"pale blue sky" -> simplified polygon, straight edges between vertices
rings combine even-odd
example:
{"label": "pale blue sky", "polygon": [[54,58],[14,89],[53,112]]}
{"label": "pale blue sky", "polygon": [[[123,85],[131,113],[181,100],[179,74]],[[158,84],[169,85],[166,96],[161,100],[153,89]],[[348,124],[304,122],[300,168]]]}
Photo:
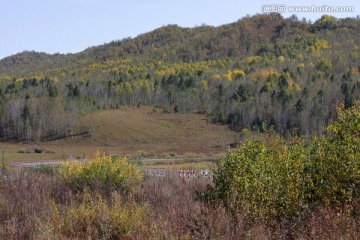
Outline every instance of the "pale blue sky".
{"label": "pale blue sky", "polygon": [[[89,47],[128,37],[134,37],[138,35],[168,24],[176,24],[183,27],[192,27],[203,24],[217,26],[236,21],[248,14],[253,15],[260,12],[264,3],[275,3],[299,6],[323,5],[336,6],[354,6],[354,12],[343,13],[339,14],[330,13],[337,17],[354,17],[360,14],[360,1],[356,0],[334,1],[318,1],[312,0],[292,1],[280,0],[268,1],[252,0],[248,1],[232,0],[123,0],[0,0],[0,59],[7,56],[26,50],[32,50],[50,53],[72,53],[81,51]],[[305,17],[314,21],[324,13],[302,13],[297,13],[299,18]],[[288,17],[293,13],[286,12],[284,16]]]}

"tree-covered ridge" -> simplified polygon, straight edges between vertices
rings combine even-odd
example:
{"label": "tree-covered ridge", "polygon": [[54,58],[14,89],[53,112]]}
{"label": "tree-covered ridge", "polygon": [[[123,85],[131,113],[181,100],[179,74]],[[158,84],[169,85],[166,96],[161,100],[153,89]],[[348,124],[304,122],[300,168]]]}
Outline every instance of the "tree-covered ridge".
{"label": "tree-covered ridge", "polygon": [[11,56],[0,61],[0,75],[8,74],[13,75],[17,75],[37,71],[45,71],[50,68],[66,67],[87,65],[102,61],[137,57],[141,63],[162,60],[168,62],[186,62],[219,59],[226,56],[233,57],[237,57],[255,49],[262,42],[269,42],[276,35],[275,31],[277,26],[284,20],[280,15],[274,14],[272,15],[262,15],[244,18],[235,23],[221,26],[217,28],[205,25],[194,28],[182,28],[176,25],[170,25],[162,27],[151,32],[140,35],[134,39],[128,38],[95,47],[91,47],[82,52],[75,54],[57,54],[51,55],[43,53],[29,52],[24,52]]}
{"label": "tree-covered ridge", "polygon": [[360,20],[355,18],[341,19],[325,16],[312,24],[295,18],[283,19],[278,13],[244,18],[235,23],[218,27],[203,26],[191,29],[171,25],[140,36],[134,39],[127,39],[88,49],[78,54],[68,55],[50,55],[34,53],[23,53],[0,61],[0,115],[1,121],[0,138],[46,139],[66,136],[84,131],[84,126],[79,125],[79,118],[82,113],[101,108],[117,108],[121,106],[160,105],[168,112],[182,112],[193,111],[206,114],[215,122],[228,124],[234,129],[240,131],[244,134],[249,131],[263,131],[265,126],[273,128],[281,134],[287,136],[293,134],[309,136],[322,133],[322,127],[336,116],[335,106],[344,100],[346,108],[352,106],[354,100],[359,98],[360,90],[359,66]]}

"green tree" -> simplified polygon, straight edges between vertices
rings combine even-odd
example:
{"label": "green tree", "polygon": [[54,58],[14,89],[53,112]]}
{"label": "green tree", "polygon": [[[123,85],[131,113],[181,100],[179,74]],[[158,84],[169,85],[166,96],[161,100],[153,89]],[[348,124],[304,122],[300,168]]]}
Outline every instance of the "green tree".
{"label": "green tree", "polygon": [[296,112],[300,113],[301,112],[304,110],[304,104],[302,100],[300,99],[296,102],[295,106]]}
{"label": "green tree", "polygon": [[240,84],[238,88],[237,93],[239,97],[241,102],[245,102],[249,99],[249,95],[247,87],[243,84]]}
{"label": "green tree", "polygon": [[331,30],[336,28],[337,26],[337,19],[334,17],[327,15],[323,15],[320,19],[316,20],[313,25],[313,30]]}
{"label": "green tree", "polygon": [[346,109],[343,102],[337,110],[338,119],[330,124],[326,129],[326,133],[314,142],[312,150],[311,160],[309,164],[313,177],[315,197],[323,201],[345,206],[349,204],[356,198],[360,196],[360,107],[360,103],[358,100],[353,107]]}
{"label": "green tree", "polygon": [[24,121],[28,121],[30,117],[30,110],[28,106],[26,104],[25,106],[21,115],[21,116],[23,120]]}
{"label": "green tree", "polygon": [[57,97],[58,93],[58,91],[57,87],[51,84],[48,84],[47,86],[49,97],[53,98]]}
{"label": "green tree", "polygon": [[217,162],[217,167],[214,173],[214,187],[207,190],[207,195],[221,201],[229,211],[234,212],[241,211],[245,211],[247,216],[254,219],[260,217],[264,217],[267,222],[277,219],[291,217],[299,213],[302,208],[306,208],[307,200],[307,189],[310,179],[304,171],[306,155],[302,141],[296,140],[291,145],[286,145],[283,139],[278,137],[270,139],[270,135],[269,138],[264,140],[259,140],[247,141],[237,149],[228,153]]}
{"label": "green tree", "polygon": [[333,67],[332,64],[329,59],[322,57],[321,58],[320,57],[316,63],[316,68],[317,70],[325,72],[327,74],[329,74],[332,70]]}

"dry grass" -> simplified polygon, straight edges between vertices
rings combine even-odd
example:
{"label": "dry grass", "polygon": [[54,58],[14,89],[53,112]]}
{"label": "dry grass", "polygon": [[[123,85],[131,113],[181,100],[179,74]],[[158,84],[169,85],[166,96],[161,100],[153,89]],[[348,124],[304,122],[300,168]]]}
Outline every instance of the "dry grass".
{"label": "dry grass", "polygon": [[[85,154],[88,156],[92,155],[98,150],[110,154],[131,154],[141,150],[159,155],[168,152],[173,152],[178,154],[191,153],[199,153],[214,154],[226,151],[228,145],[234,141],[235,133],[231,131],[225,126],[218,125],[207,123],[205,116],[193,113],[183,114],[165,114],[161,110],[151,107],[142,107],[141,109],[133,108],[113,110],[101,110],[83,117],[84,123],[91,124],[93,131],[91,136],[81,136],[49,142],[44,142],[35,144],[31,144],[0,142],[0,151],[5,149],[5,157],[7,161],[31,161],[57,159],[66,159],[71,155],[75,157]],[[48,149],[55,152],[50,154],[24,153],[18,153],[23,149],[36,147],[35,146]]]}
{"label": "dry grass", "polygon": [[[189,181],[170,176],[163,178],[147,178],[138,188],[134,197],[137,203],[144,206],[148,206],[142,217],[143,224],[138,228],[134,229],[129,235],[125,235],[123,239],[360,239],[360,202],[354,204],[354,210],[352,215],[347,215],[325,206],[318,206],[303,219],[295,220],[291,222],[279,222],[270,229],[259,220],[255,225],[248,224],[246,217],[240,212],[234,215],[229,214],[220,206],[209,206],[200,200],[197,193],[205,189],[209,183],[207,179],[200,179]],[[25,172],[12,172],[5,174],[0,174],[0,239],[54,239],[53,230],[50,228],[44,231],[44,224],[54,217],[51,213],[54,203],[58,209],[65,209],[73,213],[77,213],[79,204],[82,205],[83,193],[74,193],[63,184],[54,176]],[[95,224],[86,224],[87,228],[82,228],[80,219],[83,216],[87,217],[86,212],[80,212],[78,225],[88,239],[99,239],[99,226]],[[78,236],[78,232],[61,232],[58,228],[57,236],[63,239],[73,239]],[[59,214],[55,220],[60,222],[73,220],[66,220],[64,214]],[[93,221],[107,220],[106,215]],[[105,201],[109,201],[108,196],[100,195]],[[103,193],[93,192],[92,197]],[[91,203],[96,205],[96,201]]]}
{"label": "dry grass", "polygon": [[46,208],[49,207],[50,199],[57,199],[57,203],[64,202],[70,192],[66,191],[62,184],[58,182],[52,177],[25,172],[13,172],[9,174],[0,174],[0,223],[0,239],[36,239],[37,231],[37,219]]}
{"label": "dry grass", "polygon": [[152,229],[156,229],[157,236],[153,239],[285,239],[302,239],[360,239],[360,201],[354,204],[354,211],[350,215],[338,211],[332,207],[322,206],[315,207],[302,218],[275,222],[271,227],[265,224],[265,220],[259,219],[254,222],[250,220],[241,211],[234,214],[227,213],[221,205],[214,205],[210,206],[201,201],[198,194],[205,189],[207,185],[212,183],[207,179],[197,179],[189,181],[172,176],[162,178],[148,178],[140,187],[138,193],[138,201],[147,203],[151,206],[152,212]]}
{"label": "dry grass", "polygon": [[93,132],[92,137],[83,141],[88,144],[112,146],[134,147],[136,149],[147,149],[162,150],[169,149],[168,151],[174,150],[183,151],[187,149],[192,149],[196,152],[200,150],[214,150],[225,147],[232,142],[234,134],[225,126],[216,125],[207,123],[204,115],[191,113],[185,114],[164,114],[158,109],[150,107],[145,107],[141,108],[135,108],[116,110],[103,110],[90,115],[84,118],[84,121],[89,122],[93,125]]}

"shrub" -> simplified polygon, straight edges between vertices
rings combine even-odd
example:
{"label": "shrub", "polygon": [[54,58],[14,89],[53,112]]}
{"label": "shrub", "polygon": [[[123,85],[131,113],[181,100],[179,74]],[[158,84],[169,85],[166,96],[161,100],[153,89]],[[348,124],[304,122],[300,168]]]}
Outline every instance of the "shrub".
{"label": "shrub", "polygon": [[318,203],[323,203],[327,206],[332,205],[339,209],[351,210],[348,206],[354,206],[354,202],[359,201],[360,194],[360,101],[352,107],[346,110],[343,102],[338,109],[338,119],[327,126],[325,134],[306,146],[296,138],[291,145],[286,144],[282,138],[278,138],[248,141],[237,149],[229,153],[218,161],[217,168],[214,172],[214,187],[210,187],[202,196],[208,200],[214,200],[222,202],[228,210],[235,213],[240,209],[246,212],[250,219],[256,217],[264,218],[268,222],[274,220],[284,220],[297,216]]}
{"label": "shrub", "polygon": [[35,153],[41,153],[45,151],[46,150],[38,147],[35,147],[34,150]]}
{"label": "shrub", "polygon": [[113,159],[111,156],[107,156],[96,153],[93,159],[82,161],[67,161],[61,164],[60,163],[59,172],[64,182],[72,189],[81,191],[86,187],[87,187],[93,190],[95,189],[108,191],[115,190],[122,190],[125,192],[130,192],[134,190],[135,185],[141,181],[143,176],[142,172],[134,165],[130,164],[126,158]]}
{"label": "shrub", "polygon": [[337,110],[338,115],[338,119],[327,126],[325,135],[315,140],[312,148],[311,159],[309,163],[309,168],[312,174],[314,185],[314,201],[320,200],[326,203],[332,203],[339,206],[344,206],[349,204],[356,198],[360,196],[360,102],[356,102],[354,106],[346,110],[343,102]]}
{"label": "shrub", "polygon": [[32,153],[33,151],[31,149],[27,148],[26,149],[22,149],[18,150],[18,153]]}
{"label": "shrub", "polygon": [[300,213],[302,209],[306,208],[307,194],[307,189],[310,182],[310,178],[304,171],[306,154],[303,146],[303,142],[298,140],[289,145],[285,144],[282,138],[278,137],[274,139],[247,141],[241,146],[234,151],[230,151],[227,155],[221,158],[217,163],[218,167],[214,172],[214,187],[209,189],[206,194],[222,201],[227,209],[234,213],[241,209],[246,209],[247,214],[250,219],[258,217],[262,217],[268,222],[275,219],[284,218]]}
{"label": "shrub", "polygon": [[155,157],[155,154],[151,152],[139,151],[137,151],[137,152],[129,156],[129,160],[132,161],[137,161],[141,160],[145,158],[150,158]]}
{"label": "shrub", "polygon": [[48,239],[49,235],[56,239],[132,239],[131,235],[139,231],[145,227],[142,219],[147,209],[146,205],[142,206],[138,205],[132,200],[123,203],[119,194],[114,192],[108,204],[100,195],[93,197],[86,190],[83,195],[83,199],[80,204],[74,204],[61,207],[53,203],[51,209],[48,213],[46,218],[40,220],[41,238]]}

